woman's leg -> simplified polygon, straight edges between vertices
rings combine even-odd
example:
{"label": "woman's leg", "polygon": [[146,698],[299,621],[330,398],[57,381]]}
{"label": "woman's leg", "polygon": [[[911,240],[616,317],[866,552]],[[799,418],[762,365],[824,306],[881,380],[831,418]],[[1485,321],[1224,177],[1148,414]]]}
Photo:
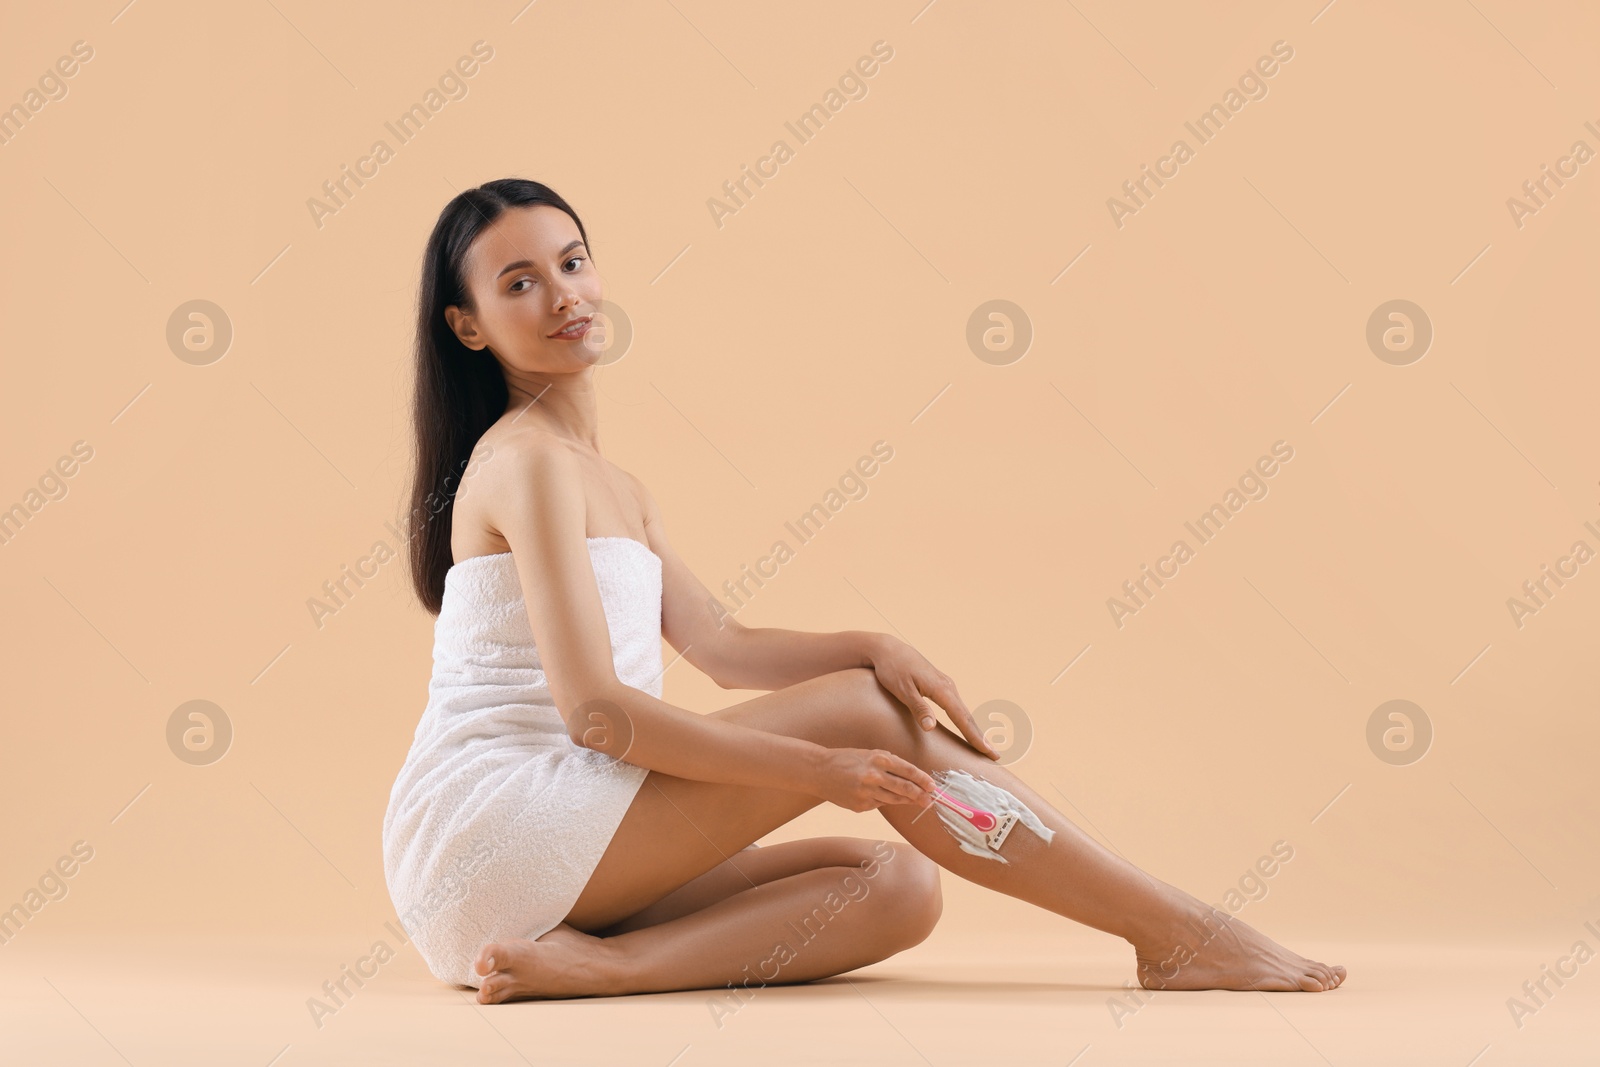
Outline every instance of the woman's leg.
{"label": "woman's leg", "polygon": [[[1148,875],[1090,839],[1039,794],[944,727],[924,732],[870,670],[859,668],[821,676],[713,713],[750,727],[805,738],[827,746],[884,748],[930,771],[955,768],[981,776],[1011,792],[1056,833],[1047,846],[1020,825],[1002,846],[1007,865],[961,853],[937,817],[914,805],[887,805],[879,810],[914,847],[958,875],[1129,940],[1135,947],[1140,982],[1149,988],[1258,988],[1264,990],[1327,989],[1342,981],[1345,971],[1298,957],[1237,920]],[[688,780],[651,771],[566,922],[579,930],[604,929],[642,910],[822,801],[804,794]]]}
{"label": "woman's leg", "polygon": [[[606,928],[588,931],[598,937],[606,938],[681,918],[753,886],[822,867],[864,864],[889,847],[890,843],[851,837],[836,836],[801,839],[736,852],[727,860],[636,913]],[[916,865],[923,866],[937,893],[936,864],[919,854],[901,847],[900,856],[909,855]]]}
{"label": "woman's leg", "polygon": [[1316,991],[1336,987],[1345,977],[1344,968],[1327,966],[1289,951],[1243,923],[1148,874],[1095,842],[1011,771],[977,752],[966,740],[941,725],[928,732],[915,725],[908,709],[879,684],[871,669],[856,668],[809,681],[822,691],[810,705],[751,701],[715,713],[749,727],[798,736],[831,746],[887,749],[925,770],[958,769],[981,777],[1011,792],[1056,833],[1048,844],[1019,823],[1001,848],[1006,864],[962,852],[934,811],[910,805],[886,805],[877,810],[918,850],[959,876],[1128,940],[1135,947],[1139,978],[1147,988],[1214,988]]}
{"label": "woman's leg", "polygon": [[942,908],[938,866],[904,844],[834,837],[781,843],[742,853],[595,938],[564,923],[536,941],[510,940],[485,945],[475,967],[483,977],[477,998],[483,1004],[527,997],[567,997],[737,986],[713,1012],[731,1014],[761,985],[811,981],[875,963],[922,941],[932,929]]}
{"label": "woman's leg", "polygon": [[[753,788],[685,779],[652,770],[648,773],[591,877],[564,921],[579,930],[594,933],[635,914],[729,860],[752,843],[823,802],[817,797],[775,788]],[[816,703],[796,693],[789,702]],[[758,699],[791,693],[796,686]]]}

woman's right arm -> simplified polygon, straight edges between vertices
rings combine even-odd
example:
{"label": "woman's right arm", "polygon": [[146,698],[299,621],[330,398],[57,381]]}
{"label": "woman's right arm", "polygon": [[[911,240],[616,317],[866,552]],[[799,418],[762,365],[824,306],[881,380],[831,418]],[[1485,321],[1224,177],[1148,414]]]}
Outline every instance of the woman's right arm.
{"label": "woman's right arm", "polygon": [[616,675],[608,628],[588,549],[585,499],[579,459],[564,442],[531,431],[500,449],[474,480],[470,490],[485,497],[483,512],[511,548],[533,635],[553,698],[575,744],[642,766],[687,779],[793,790],[861,812],[885,803],[926,803],[932,776],[897,755],[879,750],[828,748],[800,738],[758,730],[678,708],[622,682]]}

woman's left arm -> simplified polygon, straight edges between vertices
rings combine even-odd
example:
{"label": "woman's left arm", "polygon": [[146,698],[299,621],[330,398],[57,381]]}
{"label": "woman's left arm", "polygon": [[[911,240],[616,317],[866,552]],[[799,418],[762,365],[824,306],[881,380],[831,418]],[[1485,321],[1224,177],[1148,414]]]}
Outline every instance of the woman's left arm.
{"label": "woman's left arm", "polygon": [[873,669],[881,685],[907,707],[922,730],[937,728],[936,710],[941,707],[976,750],[998,761],[999,755],[985,739],[952,680],[907,643],[894,636],[866,631],[819,633],[741,625],[671,548],[656,501],[642,482],[630,475],[643,507],[648,545],[662,562],[662,633],[681,656],[724,689],[777,690],[821,675],[859,667]]}
{"label": "woman's left arm", "polygon": [[855,667],[873,668],[879,683],[909,709],[923,730],[935,729],[937,709],[942,708],[976,750],[997,760],[1001,757],[985,739],[951,678],[933,666],[918,650],[896,636],[865,631],[815,633],[773,628],[748,628],[724,619],[725,635],[719,644],[714,679],[721,687],[772,691],[824,674]]}
{"label": "woman's left arm", "polygon": [[708,673],[722,688],[770,691],[784,688],[817,676],[858,667],[874,667],[886,635],[864,631],[821,633],[762,627],[750,629],[730,617],[721,618],[722,635]]}

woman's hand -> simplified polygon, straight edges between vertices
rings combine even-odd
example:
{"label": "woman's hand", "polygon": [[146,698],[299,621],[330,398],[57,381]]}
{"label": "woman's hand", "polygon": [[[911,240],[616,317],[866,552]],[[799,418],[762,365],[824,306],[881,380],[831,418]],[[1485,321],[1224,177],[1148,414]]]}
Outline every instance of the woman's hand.
{"label": "woman's hand", "polygon": [[935,730],[937,723],[934,713],[941,706],[973,747],[996,761],[1001,757],[984,738],[970,711],[963,702],[952,679],[934,667],[912,646],[893,636],[880,634],[867,656],[881,685],[910,709],[914,720],[925,730]]}
{"label": "woman's hand", "polygon": [[876,749],[828,748],[821,751],[814,773],[812,792],[826,801],[856,812],[871,810],[886,804],[916,804],[925,808],[931,805],[934,782],[930,774],[891,752]]}

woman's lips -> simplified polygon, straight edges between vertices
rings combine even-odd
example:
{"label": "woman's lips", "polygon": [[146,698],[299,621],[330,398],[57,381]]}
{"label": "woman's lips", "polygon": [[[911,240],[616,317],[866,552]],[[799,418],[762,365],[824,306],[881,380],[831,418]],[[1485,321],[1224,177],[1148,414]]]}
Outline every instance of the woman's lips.
{"label": "woman's lips", "polygon": [[581,339],[589,330],[592,322],[591,318],[587,316],[579,320],[569,329],[564,329],[549,335],[551,339],[562,340],[574,340]]}

